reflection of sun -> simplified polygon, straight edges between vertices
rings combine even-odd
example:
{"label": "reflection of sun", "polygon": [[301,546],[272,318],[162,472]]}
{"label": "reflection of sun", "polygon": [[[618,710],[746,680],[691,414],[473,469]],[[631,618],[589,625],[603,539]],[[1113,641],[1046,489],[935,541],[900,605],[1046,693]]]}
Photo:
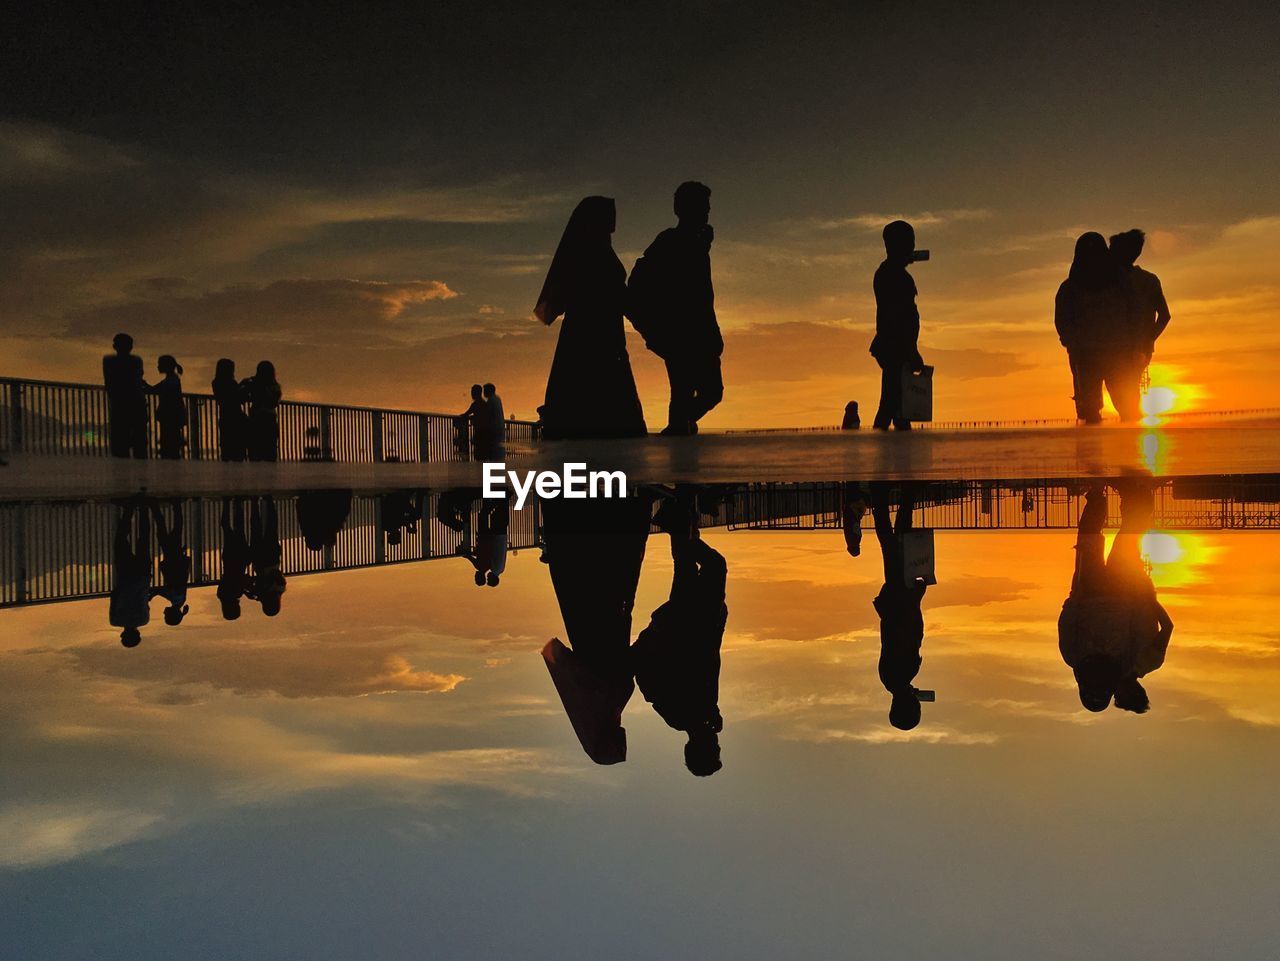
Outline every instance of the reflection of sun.
{"label": "reflection of sun", "polygon": [[1201,582],[1207,578],[1207,566],[1212,563],[1218,551],[1204,534],[1198,532],[1149,530],[1141,536],[1140,549],[1143,558],[1150,564],[1153,583],[1158,588],[1178,587]]}

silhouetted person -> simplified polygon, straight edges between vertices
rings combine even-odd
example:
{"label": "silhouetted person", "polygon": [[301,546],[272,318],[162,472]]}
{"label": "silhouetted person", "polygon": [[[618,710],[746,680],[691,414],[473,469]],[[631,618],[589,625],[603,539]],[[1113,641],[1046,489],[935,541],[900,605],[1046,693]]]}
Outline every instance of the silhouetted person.
{"label": "silhouetted person", "polygon": [[548,326],[563,314],[564,318],[547,384],[543,414],[543,436],[549,439],[580,437],[643,436],[647,430],[625,342],[623,313],[626,296],[626,273],[610,243],[617,219],[613,199],[604,197],[586,197],[574,209],[553,258],[533,313]]}
{"label": "silhouetted person", "polygon": [[483,574],[483,583],[491,587],[499,586],[501,576],[505,571],[508,543],[509,509],[507,499],[487,499],[480,516],[476,539],[475,560],[478,574]]}
{"label": "silhouetted person", "polygon": [[146,459],[148,443],[146,391],[148,387],[144,379],[144,371],[142,359],[132,354],[133,340],[128,334],[120,333],[113,338],[114,354],[105,355],[102,363],[108,406],[110,445],[114,457]]}
{"label": "silhouetted person", "polygon": [[628,313],[648,348],[665,361],[671,392],[668,420],[663,435],[696,434],[698,421],[722,400],[724,391],[721,368],[723,341],[715,313],[710,254],[714,233],[709,221],[711,189],[698,182],[682,183],[674,193],[674,210],[679,224],[660,232],[634,266],[628,287]]}
{"label": "silhouetted person", "polygon": [[483,387],[479,384],[473,384],[470,392],[471,402],[468,408],[454,419],[455,431],[455,447],[463,457],[469,456],[471,442],[467,428],[470,427],[471,436],[475,436],[477,447],[482,443],[478,435],[488,428],[484,419],[487,412],[487,407],[483,394]]}
{"label": "silhouetted person", "polygon": [[860,429],[861,424],[858,405],[856,401],[849,401],[846,406],[843,417],[841,427],[842,430],[855,430]]}
{"label": "silhouetted person", "polygon": [[1149,707],[1149,698],[1139,679],[1162,666],[1173,627],[1171,619],[1157,599],[1155,587],[1140,554],[1140,540],[1153,521],[1153,484],[1145,479],[1119,481],[1121,523],[1109,553],[1105,553],[1106,489],[1100,484],[1090,489],[1078,523],[1075,564],[1070,593],[1058,618],[1059,648],[1065,663],[1073,669],[1082,705],[1091,712],[1102,712],[1113,702],[1121,709],[1143,714]]}
{"label": "silhouetted person", "polygon": [[634,689],[629,650],[635,596],[649,530],[649,503],[636,497],[617,500],[546,500],[542,505],[548,568],[570,646],[553,637],[542,651],[563,706],[586,753],[598,764],[611,764],[626,760],[626,735],[621,723],[621,714]]}
{"label": "silhouetted person", "polygon": [[273,497],[267,496],[253,499],[251,506],[249,552],[253,573],[250,590],[245,592],[259,603],[265,616],[276,616],[281,610],[282,596],[286,589],[286,579],[282,569],[282,545],[280,540],[277,510]]}
{"label": "silhouetted person", "polygon": [[353,492],[349,489],[302,491],[297,498],[297,522],[307,548],[313,551],[336,547],[339,535],[349,515],[352,506]]}
{"label": "silhouetted person", "polygon": [[860,556],[862,537],[862,522],[868,508],[870,499],[868,493],[861,485],[851,482],[841,482],[841,499],[842,527],[847,553],[854,558]]}
{"label": "silhouetted person", "polygon": [[920,696],[913,683],[922,664],[921,652],[924,628],[921,605],[926,589],[923,581],[906,582],[905,533],[911,530],[914,501],[908,489],[902,489],[896,522],[891,522],[887,485],[873,484],[872,496],[874,525],[881,552],[884,572],[884,585],[872,604],[880,618],[881,650],[878,667],[880,680],[892,698],[888,719],[893,727],[906,731],[917,727],[921,717]]}
{"label": "silhouetted person", "polygon": [[1067,350],[1073,377],[1074,395],[1078,419],[1088,424],[1101,423],[1104,382],[1122,421],[1134,421],[1140,417],[1139,383],[1145,362],[1129,305],[1129,286],[1100,233],[1088,232],[1078,237],[1069,275],[1060,286],[1055,299],[1055,326],[1062,344]]}
{"label": "silhouetted person", "polygon": [[157,395],[156,418],[159,430],[159,451],[161,459],[180,459],[186,442],[185,432],[188,422],[188,411],[182,392],[182,384],[180,379],[183,369],[173,356],[166,354],[159,357],[157,367],[163,378],[150,389]]}
{"label": "silhouetted person", "polygon": [[240,462],[246,460],[248,439],[248,423],[244,408],[247,397],[247,390],[236,377],[234,360],[223,358],[217,361],[214,377],[211,386],[217,409],[220,459],[224,462]]}
{"label": "silhouetted person", "polygon": [[176,627],[188,612],[187,596],[191,569],[191,556],[185,543],[183,506],[181,500],[175,499],[171,501],[172,524],[167,524],[159,503],[151,503],[151,513],[154,521],[161,554],[160,569],[161,587],[152,590],[151,596],[163,597],[167,603],[164,613],[165,624]]}
{"label": "silhouetted person", "polygon": [[117,524],[113,544],[113,574],[109,605],[109,624],[121,628],[120,641],[125,648],[136,647],[141,641],[140,629],[148,624],[150,619],[149,602],[151,594],[152,565],[150,519],[146,509],[139,514],[139,530],[135,541],[133,534],[133,521],[136,511],[136,502],[130,501],[123,505]]}
{"label": "silhouetted person", "polygon": [[669,726],[686,734],[685,759],[688,770],[698,776],[709,776],[721,768],[719,734],[724,725],[718,705],[720,650],[727,620],[725,559],[700,538],[690,492],[677,490],[682,511],[659,512],[657,519],[670,537],[674,571],[669,600],[652,613],[649,625],[641,631],[630,651],[635,678],[642,695]]}
{"label": "silhouetted person", "polygon": [[223,542],[221,552],[221,575],[217,585],[216,594],[225,620],[237,620],[241,614],[241,600],[250,587],[248,570],[251,560],[249,545],[246,535],[243,505],[240,499],[223,498],[220,523]]}
{"label": "silhouetted person", "polygon": [[1139,348],[1144,353],[1144,366],[1150,362],[1156,340],[1166,329],[1171,319],[1171,314],[1159,279],[1156,275],[1136,266],[1136,261],[1142,253],[1145,241],[1145,232],[1136,228],[1112,236],[1109,241],[1109,247],[1123,274],[1127,272],[1129,287],[1129,303],[1135,335]]}
{"label": "silhouetted person", "polygon": [[380,497],[380,523],[388,545],[397,545],[401,543],[403,532],[415,533],[417,529],[417,524],[422,508],[421,492],[409,489],[386,493]]}
{"label": "silhouetted person", "polygon": [[[480,460],[497,461],[502,460],[505,455],[505,417],[501,399],[492,383],[486,383],[483,387],[481,408],[475,417],[476,431],[476,458]],[[478,428],[483,424],[483,432]]]}
{"label": "silhouetted person", "polygon": [[277,380],[274,366],[269,360],[258,363],[254,376],[244,381],[249,403],[248,428],[248,455],[250,460],[272,462],[278,460],[278,408],[282,398],[282,390]]}
{"label": "silhouetted person", "polygon": [[895,429],[909,430],[912,424],[902,416],[902,400],[905,370],[918,371],[924,366],[918,347],[920,320],[916,303],[917,287],[907,267],[914,260],[915,232],[909,223],[899,220],[885,226],[882,233],[886,256],[874,274],[873,287],[876,303],[876,332],[869,350],[882,370],[880,400],[873,424],[874,429],[887,430],[892,425]]}

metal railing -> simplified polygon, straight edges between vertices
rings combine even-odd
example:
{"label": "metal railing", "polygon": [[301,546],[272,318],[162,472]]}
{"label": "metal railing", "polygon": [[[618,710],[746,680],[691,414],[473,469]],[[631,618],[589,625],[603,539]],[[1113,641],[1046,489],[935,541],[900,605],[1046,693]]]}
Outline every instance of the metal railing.
{"label": "metal railing", "polygon": [[[344,463],[433,462],[470,459],[473,441],[469,425],[459,432],[456,415],[283,400],[277,411],[279,430],[278,459],[282,461],[335,461]],[[8,378],[0,378],[0,451],[46,455],[110,456],[110,447],[107,393],[100,385]],[[194,460],[219,460],[218,407],[212,395],[184,393],[188,416],[183,457]],[[537,424],[510,419],[506,423],[506,442],[514,454],[528,450],[537,439]],[[148,394],[146,418],[149,456],[156,456],[159,441],[155,417],[157,398]]]}
{"label": "metal railing", "polygon": [[[224,514],[254,547],[253,511],[262,520],[270,504],[276,515],[280,570],[286,577],[471,555],[477,546],[485,503],[476,498],[458,504],[457,528],[439,521],[440,492],[412,492],[415,506],[412,529],[402,524],[390,534],[383,514],[389,498],[404,497],[411,492],[376,495],[351,494],[348,513],[336,518],[332,541],[314,549],[307,545],[298,505],[306,496],[341,497],[350,492],[326,491],[311,495],[137,500],[126,531],[131,548],[143,547],[151,565],[151,584],[161,586],[165,551],[160,528],[181,530],[181,546],[190,558],[189,589],[217,585],[223,573]],[[16,502],[0,504],[0,607],[105,597],[113,590],[115,540],[125,515],[121,507],[108,501]],[[535,502],[518,511],[509,503],[503,506],[508,549],[514,551],[540,545],[540,516]],[[153,506],[160,510],[160,524],[151,516]]]}

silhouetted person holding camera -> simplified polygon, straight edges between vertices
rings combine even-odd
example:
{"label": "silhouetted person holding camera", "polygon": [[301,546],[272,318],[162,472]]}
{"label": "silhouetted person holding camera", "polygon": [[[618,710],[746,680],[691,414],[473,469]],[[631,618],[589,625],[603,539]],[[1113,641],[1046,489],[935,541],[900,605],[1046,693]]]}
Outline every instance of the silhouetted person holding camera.
{"label": "silhouetted person holding camera", "polygon": [[877,483],[872,486],[873,519],[883,561],[884,585],[872,603],[880,619],[881,651],[878,666],[880,680],[892,698],[888,718],[892,727],[906,731],[915,728],[921,719],[921,694],[913,684],[922,664],[921,650],[924,628],[921,606],[927,585],[917,578],[908,585],[904,535],[911,529],[914,501],[908,489],[903,489],[895,523],[891,521],[887,485]]}
{"label": "silhouetted person holding camera", "polygon": [[157,367],[163,378],[151,389],[157,396],[156,419],[159,430],[159,454],[162,459],[180,459],[187,441],[185,433],[188,422],[188,411],[182,392],[181,376],[183,369],[173,355],[165,354],[158,359]]}
{"label": "silhouetted person holding camera", "polygon": [[696,492],[677,488],[677,501],[665,503],[654,519],[670,537],[674,571],[669,600],[653,612],[649,625],[641,631],[630,651],[635,678],[642,695],[670,727],[686,734],[685,758],[688,771],[698,776],[708,776],[721,769],[719,735],[724,725],[718,705],[720,651],[727,620],[726,591],[727,566],[722,555],[704,542],[699,535],[694,499]]}
{"label": "silhouetted person holding camera", "polygon": [[671,390],[668,421],[663,435],[697,434],[699,419],[721,402],[724,389],[721,368],[723,341],[715,313],[710,254],[714,233],[709,221],[711,190],[703,184],[691,181],[680,184],[673,197],[678,224],[659,233],[634,266],[628,286],[628,315],[648,347],[665,362]]}
{"label": "silhouetted person holding camera", "polygon": [[139,515],[139,528],[136,540],[133,535],[133,519],[136,512],[136,502],[132,500],[123,505],[117,524],[113,544],[113,575],[109,603],[109,624],[121,628],[120,641],[125,648],[136,647],[141,641],[140,629],[149,623],[152,571],[150,517],[145,508]]}
{"label": "silhouetted person holding camera", "polygon": [[1055,328],[1068,354],[1073,380],[1075,405],[1078,419],[1089,425],[1101,423],[1104,384],[1123,422],[1136,421],[1140,416],[1140,379],[1146,360],[1144,341],[1148,338],[1137,330],[1130,304],[1130,283],[1100,233],[1088,232],[1078,237],[1068,277],[1060,286],[1055,299]]}
{"label": "silhouetted person holding camera", "polygon": [[1137,345],[1144,355],[1144,366],[1150,363],[1156,339],[1165,331],[1172,317],[1159,278],[1155,275],[1135,265],[1145,245],[1145,232],[1136,228],[1112,236],[1109,240],[1109,249],[1129,283],[1129,302]]}
{"label": "silhouetted person holding camera", "polygon": [[248,456],[251,461],[275,462],[278,458],[279,435],[278,420],[278,410],[282,397],[282,389],[276,378],[276,373],[273,363],[264,360],[258,363],[254,376],[244,382],[249,404],[248,425]]}
{"label": "silhouetted person holding camera", "polygon": [[220,459],[224,462],[241,462],[246,459],[248,440],[248,422],[244,410],[244,405],[247,398],[247,389],[236,377],[235,362],[227,357],[218,360],[211,386],[217,410],[219,434],[219,447]]}
{"label": "silhouetted person holding camera", "polygon": [[547,439],[599,437],[643,436],[647,430],[626,346],[623,317],[626,294],[626,273],[610,242],[617,223],[613,198],[595,196],[584,198],[573,211],[554,255],[533,313],[547,326],[564,317],[548,379],[543,410],[543,436]]}
{"label": "silhouetted person holding camera", "polygon": [[116,457],[146,459],[148,440],[146,394],[148,387],[144,379],[144,371],[142,359],[132,354],[134,342],[130,334],[120,333],[113,338],[114,354],[105,355],[102,363],[104,383],[107,396],[111,455]]}
{"label": "silhouetted person holding camera", "polygon": [[915,234],[910,223],[899,220],[885,226],[882,233],[886,256],[874,274],[873,287],[876,303],[876,331],[869,350],[882,370],[879,406],[872,425],[877,430],[888,430],[890,425],[899,430],[911,430],[911,424],[903,415],[904,372],[921,370],[924,364],[918,349],[920,322],[916,301],[917,287],[907,268],[915,259]]}
{"label": "silhouetted person holding camera", "polygon": [[1091,712],[1101,712],[1111,705],[1135,713],[1146,713],[1151,702],[1139,679],[1162,666],[1174,625],[1157,598],[1155,587],[1141,557],[1140,540],[1154,520],[1154,487],[1148,479],[1125,479],[1115,483],[1120,496],[1120,526],[1109,552],[1105,552],[1106,490],[1100,483],[1089,490],[1078,524],[1075,565],[1070,592],[1058,620],[1059,648],[1064,661],[1073,671],[1082,705]]}
{"label": "silhouetted person holding camera", "polygon": [[175,499],[171,501],[172,523],[167,523],[159,503],[151,503],[151,513],[154,521],[161,554],[160,567],[161,587],[152,590],[152,596],[162,596],[167,602],[164,612],[165,623],[170,626],[178,626],[190,609],[187,600],[191,566],[191,556],[185,543],[183,506],[181,500]]}

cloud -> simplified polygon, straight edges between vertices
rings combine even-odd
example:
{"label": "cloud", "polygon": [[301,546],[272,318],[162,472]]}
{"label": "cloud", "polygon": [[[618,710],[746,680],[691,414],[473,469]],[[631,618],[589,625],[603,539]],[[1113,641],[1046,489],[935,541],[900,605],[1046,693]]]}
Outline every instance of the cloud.
{"label": "cloud", "polygon": [[240,646],[233,655],[222,646],[156,646],[140,658],[120,658],[117,651],[99,646],[75,647],[68,652],[80,670],[100,676],[158,684],[150,699],[156,702],[180,703],[191,698],[190,686],[199,685],[244,695],[272,694],[287,698],[348,697],[387,693],[440,693],[452,691],[467,678],[456,673],[439,673],[414,667],[401,651],[406,645],[398,641],[354,642],[343,637],[314,638],[307,642],[257,644]]}
{"label": "cloud", "polygon": [[815,221],[815,226],[825,230],[832,230],[853,226],[869,229],[879,230],[892,221],[904,220],[916,226],[942,226],[957,222],[983,220],[989,219],[992,215],[992,211],[985,209],[951,209],[953,210],[925,211],[913,214],[905,213],[862,213],[845,217]]}
{"label": "cloud", "polygon": [[212,339],[220,343],[250,335],[255,341],[292,340],[304,336],[313,344],[318,337],[341,342],[389,343],[418,337],[413,328],[399,323],[416,308],[458,297],[457,293],[440,280],[412,280],[392,283],[346,279],[306,279],[278,280],[264,285],[242,284],[205,291],[191,291],[187,282],[178,278],[151,278],[130,284],[133,297],[69,311],[63,334],[105,341],[117,330],[127,330],[140,340],[181,339],[188,350],[198,349]]}
{"label": "cloud", "polygon": [[66,862],[148,836],[162,819],[160,815],[139,811],[57,804],[26,804],[0,809],[0,867],[28,869]]}

